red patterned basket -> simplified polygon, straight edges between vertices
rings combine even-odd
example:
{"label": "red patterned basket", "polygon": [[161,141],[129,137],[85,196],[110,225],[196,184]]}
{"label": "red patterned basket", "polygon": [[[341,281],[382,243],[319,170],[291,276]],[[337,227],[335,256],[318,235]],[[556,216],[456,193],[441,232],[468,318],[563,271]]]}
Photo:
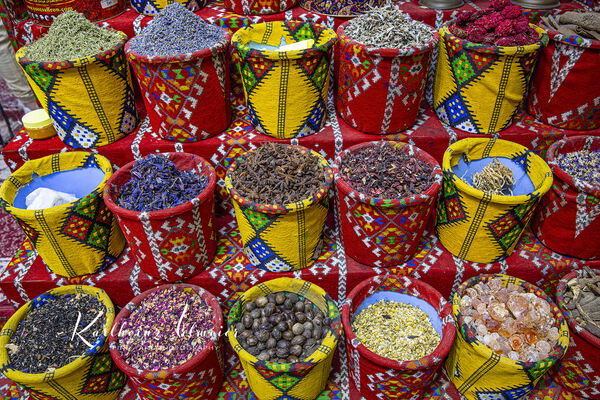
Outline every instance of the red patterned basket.
{"label": "red patterned basket", "polygon": [[165,139],[183,142],[191,142],[211,137],[227,129],[231,121],[230,82],[228,49],[231,36],[225,29],[225,38],[212,47],[191,53],[172,56],[145,56],[132,51],[129,42],[125,46],[125,52],[141,87],[146,108],[153,129]]}
{"label": "red patterned basket", "polygon": [[558,155],[582,150],[600,151],[600,137],[588,136],[577,136],[558,141],[549,148],[547,155],[547,161],[552,170],[554,177],[553,185],[546,195],[542,198],[532,225],[534,232],[543,244],[554,251],[559,253],[584,259],[596,259],[600,257],[600,218],[600,187],[594,187],[573,179],[570,175],[560,168],[556,160]]}
{"label": "red patterned basket", "polygon": [[117,205],[115,201],[122,186],[130,180],[131,172],[134,162],[129,163],[119,169],[107,182],[104,194],[104,202],[115,215],[132,250],[142,270],[155,278],[170,282],[183,280],[199,273],[211,263],[216,251],[216,240],[214,208],[214,192],[216,184],[216,173],[211,164],[199,156],[182,153],[164,153],[181,171],[193,170],[210,178],[206,188],[194,199],[169,209],[146,212],[128,210]]}
{"label": "red patterned basket", "polygon": [[350,187],[340,174],[339,169],[345,155],[373,145],[377,142],[359,143],[347,149],[338,156],[334,170],[336,177],[336,184],[339,203],[344,246],[346,254],[362,264],[378,267],[388,267],[404,263],[413,256],[420,242],[424,229],[435,206],[442,180],[442,172],[438,163],[431,155],[415,146],[404,143],[389,141],[390,144],[401,149],[404,153],[423,161],[433,168],[431,186],[422,193],[399,199],[381,199],[368,196]]}
{"label": "red patterned basket", "polygon": [[567,288],[567,283],[572,279],[578,276],[579,271],[572,271],[561,279],[558,286],[556,296],[556,303],[564,315],[571,330],[571,336],[572,340],[565,356],[553,377],[556,382],[572,393],[583,398],[596,399],[600,398],[600,339],[592,334],[581,326],[570,313],[566,307],[564,295]]}
{"label": "red patterned basket", "polygon": [[86,18],[92,21],[99,21],[111,18],[124,12],[128,4],[127,0],[23,0],[26,6],[29,14],[34,21],[41,25],[49,26],[58,15],[65,11],[74,10],[85,15]]}
{"label": "red patterned basket", "polygon": [[595,74],[589,71],[600,71],[600,41],[587,39],[577,36],[569,36],[561,34],[556,31],[548,30],[550,40],[547,47],[542,50],[534,75],[528,101],[528,112],[542,122],[551,125],[564,129],[583,130],[597,129],[600,125],[600,81]]}
{"label": "red patterned basket", "polygon": [[268,14],[273,14],[283,12],[295,6],[298,2],[298,0],[224,0],[224,4],[225,8],[237,14],[245,15]]}
{"label": "red patterned basket", "polygon": [[337,31],[340,40],[339,45],[338,102],[337,107],[341,117],[350,125],[363,132],[373,134],[386,134],[405,130],[414,125],[418,115],[429,69],[432,50],[438,43],[439,33],[434,33],[433,39],[421,47],[413,47],[405,50],[368,47],[349,38],[344,32],[350,21],[341,25]]}
{"label": "red patterned basket", "polygon": [[[350,379],[363,397],[369,400],[408,399],[415,399],[420,397],[434,381],[437,372],[443,364],[443,360],[452,348],[456,333],[451,306],[435,288],[419,280],[406,276],[398,276],[387,274],[366,279],[354,288],[344,303],[342,310],[342,320],[347,344]],[[365,301],[382,299],[394,301],[395,296],[418,307],[428,314],[437,313],[441,327],[441,342],[431,354],[418,360],[408,361],[396,361],[377,355],[363,345],[352,330],[352,320],[358,309]]]}
{"label": "red patterned basket", "polygon": [[[120,311],[116,317],[108,339],[111,356],[116,364],[129,378],[141,399],[177,400],[181,399],[198,400],[211,400],[217,396],[223,382],[224,369],[222,329],[224,324],[222,312],[218,301],[214,296],[199,286],[188,284],[177,284],[175,285],[163,285],[146,291],[137,296]],[[192,291],[203,298],[213,310],[214,338],[208,341],[205,347],[189,360],[173,369],[156,371],[142,370],[135,369],[126,363],[118,349],[117,335],[124,318],[128,317],[135,308],[154,292],[167,289],[174,286],[181,290]]]}

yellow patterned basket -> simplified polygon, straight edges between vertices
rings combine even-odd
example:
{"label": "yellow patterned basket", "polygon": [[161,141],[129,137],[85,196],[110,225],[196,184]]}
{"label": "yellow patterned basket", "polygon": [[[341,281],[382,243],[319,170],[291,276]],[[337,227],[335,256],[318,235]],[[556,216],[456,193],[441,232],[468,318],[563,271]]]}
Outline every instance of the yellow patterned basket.
{"label": "yellow patterned basket", "polygon": [[25,57],[27,46],[23,47],[16,53],[16,57],[43,108],[47,111],[61,140],[69,146],[79,148],[93,148],[108,145],[130,133],[136,128],[138,119],[132,86],[131,73],[123,49],[128,36],[119,31],[122,41],[115,47],[102,52],[96,55],[78,59],[50,62],[31,61]]}
{"label": "yellow patterned basket", "polygon": [[[500,261],[512,253],[542,196],[550,189],[553,179],[551,170],[543,159],[519,144],[505,140],[481,138],[468,138],[459,141],[448,147],[443,157],[443,185],[437,208],[436,230],[441,242],[446,249],[459,258],[478,263],[488,263]],[[527,194],[510,196],[493,195],[474,188],[467,181],[456,174],[453,169],[461,163],[469,163],[482,159],[495,157],[510,160],[513,167],[525,178],[529,177],[531,190]]]}
{"label": "yellow patterned basket", "polygon": [[[467,400],[494,399],[515,399],[526,398],[547,371],[559,362],[565,354],[569,346],[569,329],[565,319],[558,308],[546,294],[539,288],[522,280],[506,275],[499,274],[491,275],[484,274],[472,278],[462,283],[452,298],[453,313],[458,331],[454,345],[445,363],[447,375],[458,390]],[[527,293],[533,293],[549,303],[554,320],[554,326],[558,328],[560,336],[549,357],[537,362],[527,362],[517,361],[499,355],[479,341],[470,327],[464,322],[460,307],[460,301],[466,290],[479,282],[485,282],[497,276],[502,279],[505,287],[509,284],[522,286]]]}
{"label": "yellow patterned basket", "polygon": [[434,87],[434,108],[440,120],[454,127],[471,133],[490,134],[500,131],[509,126],[516,111],[526,92],[529,81],[534,69],[539,50],[548,43],[548,35],[539,27],[531,25],[539,34],[540,40],[532,45],[506,47],[475,43],[461,39],[451,34],[447,26],[440,28],[439,50]]}
{"label": "yellow patterned basket", "polygon": [[228,169],[225,179],[225,185],[227,190],[231,195],[238,226],[244,246],[244,252],[254,265],[272,272],[281,272],[301,269],[311,266],[319,256],[322,249],[322,231],[327,216],[329,204],[328,192],[333,180],[333,171],[326,160],[318,153],[301,146],[289,146],[298,150],[303,154],[311,154],[317,156],[324,170],[325,182],[321,188],[312,196],[296,203],[280,205],[255,203],[237,193],[233,187],[231,175],[237,166],[245,160],[254,150],[245,153],[238,157]]}
{"label": "yellow patterned basket", "polygon": [[[327,383],[335,350],[342,333],[341,315],[333,300],[321,287],[303,280],[288,278],[278,278],[257,285],[249,289],[240,297],[231,310],[228,317],[228,330],[227,334],[230,344],[238,355],[252,391],[261,400],[285,399],[292,400],[313,400],[323,391]],[[241,316],[246,303],[262,295],[266,295],[282,291],[288,291],[305,297],[312,302],[332,320],[332,328],[326,336],[318,350],[306,359],[299,362],[283,364],[263,361],[259,360],[242,348],[236,338],[235,326]]]}
{"label": "yellow patterned basket", "polygon": [[[7,322],[2,330],[0,337],[0,367],[3,374],[8,378],[29,391],[34,399],[43,400],[111,400],[116,398],[126,383],[125,375],[115,366],[108,350],[108,343],[107,339],[115,316],[115,310],[112,302],[108,296],[103,290],[89,286],[77,285],[71,285],[53,289],[28,302],[20,308],[16,312]],[[18,325],[30,310],[41,306],[46,303],[48,298],[69,294],[85,293],[94,297],[106,306],[107,314],[103,331],[91,348],[74,361],[52,372],[33,374],[23,373],[12,368],[5,345],[8,344]]]}
{"label": "yellow patterned basket", "polygon": [[[125,240],[116,220],[102,200],[102,193],[107,180],[112,174],[112,167],[110,161],[104,157],[96,154],[80,151],[56,154],[29,161],[7,178],[0,187],[0,205],[15,218],[50,270],[56,274],[70,278],[95,273],[107,267],[115,261],[125,247]],[[57,172],[71,171],[84,168],[98,168],[104,175],[100,183],[86,195],[73,202],[58,206],[39,210],[29,210],[19,205],[15,207],[15,200],[19,190],[28,184],[36,177],[45,177]]]}
{"label": "yellow patterned basket", "polygon": [[[232,46],[234,50],[234,57],[241,75],[250,119],[259,131],[273,137],[282,139],[306,136],[318,132],[326,121],[330,65],[333,47],[337,40],[337,35],[333,30],[314,23],[297,21],[276,21],[256,24],[238,30],[232,37]],[[304,50],[278,51],[249,47],[253,44],[279,47],[283,38],[288,45],[310,39],[314,40],[314,45]]]}

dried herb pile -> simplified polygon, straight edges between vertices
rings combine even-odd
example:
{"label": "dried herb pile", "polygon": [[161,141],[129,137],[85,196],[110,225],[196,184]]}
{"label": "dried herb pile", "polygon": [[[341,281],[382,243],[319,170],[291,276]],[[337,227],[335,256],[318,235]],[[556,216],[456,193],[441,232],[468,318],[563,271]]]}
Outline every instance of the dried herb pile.
{"label": "dried herb pile", "polygon": [[390,199],[397,199],[424,192],[432,185],[432,167],[425,162],[412,156],[406,154],[401,150],[384,141],[381,141],[352,153],[348,153],[344,156],[339,170],[342,177],[352,188],[366,195],[377,198]]}
{"label": "dried herb pile", "polygon": [[315,194],[326,182],[323,168],[318,157],[310,153],[303,154],[297,149],[284,144],[269,142],[262,145],[252,153],[247,155],[243,161],[239,163],[231,175],[233,188],[242,196],[253,202],[260,203],[282,205],[301,201]]}
{"label": "dried herb pile", "polygon": [[103,329],[106,322],[106,306],[90,295],[78,293],[72,294],[59,295],[54,298],[49,297],[43,305],[31,310],[19,324],[6,347],[9,355],[11,365],[14,369],[27,373],[36,374],[60,368],[70,363],[90,349],[99,336],[103,334]]}
{"label": "dried herb pile", "polygon": [[128,317],[122,320],[117,336],[118,350],[127,364],[137,369],[155,371],[174,368],[184,363],[200,352],[214,335],[213,311],[205,300],[195,293],[179,290],[175,286],[167,289],[154,292],[135,308]]}
{"label": "dried herb pile", "polygon": [[355,318],[352,324],[352,328],[358,338],[367,348],[380,356],[399,361],[417,360],[432,353],[441,341],[441,337],[436,331],[426,313],[417,307],[403,303],[391,301],[380,301],[362,310]]}
{"label": "dried herb pile", "polygon": [[180,171],[172,161],[163,155],[152,154],[144,158],[136,161],[131,171],[131,178],[119,191],[117,187],[115,191],[119,195],[115,204],[127,209],[137,211],[153,211],[171,208],[191,200],[200,194],[206,187],[209,181],[209,177],[198,174],[194,171]]}
{"label": "dried herb pile", "polygon": [[496,195],[512,195],[515,183],[514,174],[510,168],[500,163],[499,159],[495,158],[479,172],[475,173],[472,178],[473,187],[479,190]]}
{"label": "dried herb pile", "polygon": [[568,11],[559,15],[555,15],[549,14],[541,17],[544,28],[555,30],[565,35],[576,35],[593,40],[600,40],[600,13],[586,10],[577,10],[573,11]]}
{"label": "dried herb pile", "polygon": [[522,14],[522,8],[513,4],[508,0],[493,0],[486,9],[475,11],[463,11],[457,17],[454,24],[450,28],[451,33],[458,37],[472,42],[477,43],[501,46],[521,46],[536,43],[540,39],[536,31],[530,27],[528,18]]}
{"label": "dried herb pile", "polygon": [[384,6],[373,8],[370,11],[351,20],[345,30],[345,34],[351,39],[367,46],[379,48],[404,49],[423,46],[433,39],[433,29],[426,24],[412,19],[410,16],[404,13],[392,2],[388,2]]}
{"label": "dried herb pile", "polygon": [[565,299],[565,306],[582,327],[587,330],[592,334],[600,338],[600,274],[586,266],[579,277],[571,279],[567,284],[567,289],[564,295]]}
{"label": "dried herb pile", "polygon": [[281,363],[292,363],[305,359],[315,352],[331,329],[331,321],[319,308],[306,298],[290,292],[278,292],[264,296],[260,296],[246,304],[240,319],[235,326],[236,338],[242,347],[260,360]]}
{"label": "dried herb pile", "polygon": [[575,179],[590,185],[598,187],[600,186],[600,151],[583,151],[579,151],[559,154],[556,158],[557,163],[560,168]]}
{"label": "dried herb pile", "polygon": [[130,48],[137,53],[150,56],[169,55],[176,55],[190,53],[211,47],[226,37],[223,29],[207,23],[200,17],[179,3],[173,2],[156,15],[150,24],[143,29],[139,35],[131,39]]}
{"label": "dried herb pile", "polygon": [[26,47],[25,55],[29,60],[47,62],[68,60],[92,56],[116,46],[124,39],[118,32],[102,28],[86,19],[83,14],[73,11],[66,11],[56,18],[49,29],[47,34]]}

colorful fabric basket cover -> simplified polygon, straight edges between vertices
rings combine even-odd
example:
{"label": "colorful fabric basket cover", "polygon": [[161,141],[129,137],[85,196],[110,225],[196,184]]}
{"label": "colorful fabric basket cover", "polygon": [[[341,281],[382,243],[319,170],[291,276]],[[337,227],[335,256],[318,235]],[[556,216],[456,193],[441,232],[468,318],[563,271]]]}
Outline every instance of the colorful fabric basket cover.
{"label": "colorful fabric basket cover", "polygon": [[591,151],[600,151],[600,137],[588,136],[577,136],[555,142],[550,148],[547,154],[547,160],[554,174],[554,181],[550,190],[542,199],[532,223],[533,230],[543,244],[556,252],[584,259],[596,259],[600,257],[600,218],[600,189],[580,180],[576,180],[559,166],[556,158],[561,154],[584,150]]}
{"label": "colorful fabric basket cover", "polygon": [[225,130],[231,122],[230,85],[228,50],[231,35],[225,30],[226,38],[217,43],[213,47],[192,53],[173,56],[144,56],[132,51],[128,42],[125,46],[125,52],[140,85],[147,111],[152,127],[162,138],[182,142],[191,142],[208,138]]}
{"label": "colorful fabric basket cover", "polygon": [[565,317],[570,328],[572,341],[564,358],[558,367],[557,372],[553,375],[553,379],[562,387],[579,397],[590,399],[598,399],[600,396],[600,339],[581,326],[575,319],[565,306],[566,302],[564,296],[567,287],[567,283],[578,276],[579,271],[573,271],[563,277],[559,283],[556,294],[556,301],[559,308]]}
{"label": "colorful fabric basket cover", "polygon": [[380,6],[384,4],[386,0],[339,0],[335,1],[327,0],[300,0],[300,4],[304,9],[322,14],[333,16],[351,16],[363,14],[372,8]]}
{"label": "colorful fabric basket cover", "polygon": [[99,21],[111,18],[124,12],[128,4],[127,0],[23,0],[26,6],[29,14],[36,23],[49,26],[56,17],[63,12],[70,10],[75,10],[85,15],[88,20],[95,21]]}
{"label": "colorful fabric basket cover", "polygon": [[[500,274],[491,275],[483,274],[463,282],[455,293],[452,300],[453,313],[458,331],[454,345],[445,363],[446,374],[458,390],[467,400],[494,399],[513,399],[526,398],[547,371],[560,362],[569,347],[569,331],[567,323],[557,306],[553,302],[541,289],[520,279]],[[485,282],[494,277],[500,277],[504,282],[505,287],[509,284],[522,286],[527,293],[532,293],[545,300],[550,304],[560,336],[549,357],[537,362],[527,362],[517,361],[498,355],[478,340],[474,328],[464,323],[459,304],[462,296],[466,293],[466,289],[481,281]]]}
{"label": "colorful fabric basket cover", "polygon": [[455,37],[446,26],[440,29],[439,51],[434,86],[434,110],[440,119],[451,126],[470,133],[483,134],[490,134],[498,132],[509,126],[516,111],[524,96],[538,56],[538,52],[548,41],[548,36],[541,28],[531,25],[540,35],[540,41],[532,45],[507,47],[474,43]]}
{"label": "colorful fabric basket cover", "polygon": [[[530,220],[541,197],[549,190],[552,183],[552,173],[545,161],[528,149],[516,143],[498,139],[476,138],[467,138],[450,145],[444,154],[442,166],[443,172],[442,193],[437,205],[436,231],[444,247],[454,255],[465,260],[480,263],[490,263],[502,260],[512,253],[524,229]],[[469,163],[476,160],[487,159],[491,162],[495,158],[512,160],[512,164],[522,177],[530,179],[533,190],[526,194],[511,196],[493,195],[476,189],[455,173],[452,169],[461,162]]]}
{"label": "colorful fabric basket cover", "polygon": [[[423,232],[436,203],[442,180],[441,168],[432,156],[417,147],[405,143],[389,141],[389,143],[411,156],[424,161],[433,168],[430,187],[423,192],[410,197],[395,199],[383,199],[370,197],[354,189],[341,177],[338,167],[334,167],[339,204],[344,245],[347,254],[360,263],[375,267],[389,267],[405,263],[413,256],[420,242]],[[339,155],[335,164],[340,167],[345,155],[373,145],[374,141],[351,146]]]}
{"label": "colorful fabric basket cover", "polygon": [[199,10],[205,6],[208,0],[131,0],[131,5],[138,13],[150,16],[153,16],[157,14],[168,5],[174,2],[177,2],[183,5],[190,10],[195,12]]}
{"label": "colorful fabric basket cover", "polygon": [[[250,120],[260,132],[279,139],[301,137],[318,132],[326,121],[330,66],[333,47],[338,38],[333,30],[314,23],[295,21],[277,21],[257,24],[239,29],[233,36],[234,57],[242,78]],[[314,39],[314,46],[304,50],[279,51],[250,48],[251,43],[279,47],[285,39],[285,44],[289,44],[309,39]]]}
{"label": "colorful fabric basket cover", "polygon": [[326,182],[313,196],[296,203],[280,205],[254,203],[236,192],[233,188],[231,175],[239,163],[243,162],[252,151],[245,153],[238,157],[228,169],[225,179],[225,187],[231,195],[237,222],[244,248],[245,253],[253,265],[272,272],[284,272],[306,268],[313,264],[320,254],[322,249],[322,233],[329,206],[328,192],[333,180],[333,172],[326,160],[320,154],[301,146],[290,146],[297,149],[303,154],[310,153],[318,157],[323,168]]}
{"label": "colorful fabric basket cover", "polygon": [[[31,397],[37,400],[115,400],[126,383],[126,377],[114,364],[109,351],[107,338],[113,323],[115,311],[112,301],[103,290],[89,286],[79,285],[70,285],[53,289],[35,298],[19,308],[6,324],[2,330],[0,337],[0,371],[8,378],[30,392]],[[106,320],[102,332],[88,351],[72,362],[51,372],[35,374],[24,373],[12,368],[5,345],[8,344],[18,325],[30,310],[43,306],[49,299],[68,294],[77,294],[83,293],[93,296],[106,306]]]}
{"label": "colorful fabric basket cover", "polygon": [[191,200],[169,209],[146,212],[140,212],[126,209],[115,204],[121,187],[130,180],[131,172],[134,162],[129,163],[119,169],[108,182],[104,195],[104,201],[115,215],[131,249],[143,271],[160,280],[171,282],[183,280],[199,273],[211,263],[216,251],[216,240],[214,208],[214,193],[216,182],[216,173],[210,163],[198,156],[187,153],[163,153],[182,171],[192,170],[199,174],[209,176],[209,182],[204,190]]}
{"label": "colorful fabric basket cover", "polygon": [[600,82],[595,74],[589,72],[600,70],[600,41],[587,39],[577,35],[567,36],[552,30],[548,32],[550,39],[548,46],[542,52],[532,80],[531,89],[528,98],[528,112],[541,122],[564,129],[583,130],[596,129],[600,127]]}
{"label": "colorful fabric basket cover", "polygon": [[[370,400],[409,399],[417,399],[421,397],[434,380],[437,372],[442,365],[444,359],[452,348],[456,333],[451,306],[436,289],[426,283],[407,276],[398,276],[387,274],[373,277],[362,282],[354,288],[344,303],[342,311],[342,320],[346,338],[350,377],[356,388],[365,399]],[[374,294],[382,292],[394,292],[416,297],[428,303],[434,308],[442,323],[441,342],[431,354],[418,360],[410,361],[399,361],[390,359],[377,355],[363,345],[353,331],[351,325],[358,308],[366,300]]]}
{"label": "colorful fabric basket cover", "polygon": [[298,0],[224,0],[224,4],[225,8],[237,14],[246,15],[271,14],[283,12],[297,5]]}
{"label": "colorful fabric basket cover", "polygon": [[[102,199],[103,190],[112,173],[112,166],[109,160],[100,155],[79,151],[56,154],[29,161],[7,178],[0,187],[0,205],[15,218],[40,256],[51,271],[59,275],[71,278],[98,272],[113,264],[124,249],[126,243],[122,233],[110,210],[106,207]],[[81,168],[99,168],[104,174],[102,181],[88,194],[75,201],[59,206],[37,210],[14,207],[14,202],[19,190],[30,182],[36,177],[49,175],[57,172],[74,170]]]}
{"label": "colorful fabric basket cover", "polygon": [[[228,315],[228,327],[227,336],[232,347],[238,355],[250,386],[256,397],[262,400],[284,399],[289,400],[303,400],[316,399],[326,386],[331,369],[331,365],[338,342],[342,334],[342,326],[340,313],[335,303],[321,287],[304,280],[288,278],[278,278],[258,284],[248,290],[240,296]],[[235,325],[241,317],[245,304],[259,296],[274,293],[282,291],[291,292],[303,296],[312,302],[332,320],[332,328],[316,351],[308,358],[295,363],[288,363],[282,364],[273,362],[261,361],[246,351],[237,341],[235,331]]]}
{"label": "colorful fabric basket cover", "polygon": [[344,31],[349,21],[338,27],[337,33],[340,39],[339,68],[337,89],[338,93],[338,108],[340,115],[348,124],[365,133],[384,134],[401,131],[413,126],[419,113],[419,107],[422,99],[430,64],[432,48],[437,44],[438,34],[427,44],[419,48],[415,47],[404,50],[372,48],[368,47],[349,38]]}
{"label": "colorful fabric basket cover", "polygon": [[[223,317],[218,300],[206,290],[198,286],[189,284],[180,284],[172,285],[168,284],[150,289],[137,296],[121,310],[115,319],[114,326],[109,337],[110,352],[118,368],[125,372],[130,379],[141,399],[154,400],[213,400],[218,394],[223,382],[223,375],[225,366],[223,355]],[[126,363],[118,349],[118,334],[122,321],[126,318],[149,296],[155,292],[168,289],[174,285],[180,290],[195,293],[203,298],[213,310],[213,328],[211,333],[213,336],[201,350],[188,361],[172,369],[156,371],[135,369]]]}
{"label": "colorful fabric basket cover", "polygon": [[132,86],[130,69],[122,49],[128,37],[120,31],[123,39],[119,45],[96,55],[78,59],[53,62],[42,62],[30,61],[25,57],[26,47],[19,49],[16,56],[37,98],[53,120],[53,124],[61,140],[69,146],[79,148],[94,148],[110,144],[130,133],[136,128],[138,119]]}

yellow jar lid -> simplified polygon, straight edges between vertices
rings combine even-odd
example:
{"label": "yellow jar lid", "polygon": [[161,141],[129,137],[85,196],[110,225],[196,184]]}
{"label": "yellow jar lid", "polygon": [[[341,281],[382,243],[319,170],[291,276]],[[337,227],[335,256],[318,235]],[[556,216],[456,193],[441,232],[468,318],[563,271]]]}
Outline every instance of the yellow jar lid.
{"label": "yellow jar lid", "polygon": [[22,117],[22,123],[26,129],[38,129],[43,128],[49,125],[52,125],[52,121],[49,116],[47,112],[43,109],[38,109],[29,112]]}

